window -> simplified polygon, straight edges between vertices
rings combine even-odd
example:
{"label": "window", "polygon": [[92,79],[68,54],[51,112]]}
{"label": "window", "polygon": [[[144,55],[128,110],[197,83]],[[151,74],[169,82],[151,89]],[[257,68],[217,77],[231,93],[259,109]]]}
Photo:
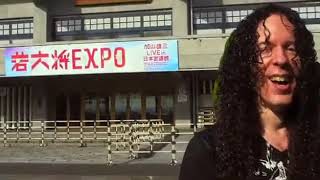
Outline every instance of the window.
{"label": "window", "polygon": [[160,112],[159,105],[160,100],[159,102],[159,100],[160,98],[156,96],[148,96],[150,95],[146,96],[146,118],[149,119],[158,119],[159,117],[159,110]]}
{"label": "window", "polygon": [[57,17],[53,19],[55,28],[54,39],[57,40],[88,39],[111,38],[125,37],[162,36],[168,36],[172,34],[172,14],[170,10],[155,10],[151,11],[141,11],[118,13],[90,14],[86,14],[71,16],[67,16]]}
{"label": "window", "polygon": [[161,14],[163,15],[149,15],[143,16],[143,23],[144,27],[152,27],[167,26],[171,26],[172,24],[172,18],[171,14],[166,14],[168,15]]}
{"label": "window", "polygon": [[12,35],[21,34],[29,34],[33,33],[33,23],[29,22],[31,23],[14,23],[12,24],[11,33]]}
{"label": "window", "polygon": [[137,28],[141,27],[141,17],[139,16],[129,16],[127,17],[117,17],[113,18],[113,25],[114,29],[122,29],[133,28]]}
{"label": "window", "polygon": [[105,120],[110,119],[110,100],[109,96],[104,97],[93,95],[89,96],[86,96],[85,98],[84,107],[85,115],[85,119],[92,120]]}
{"label": "window", "polygon": [[102,30],[111,29],[111,19],[109,18],[86,18],[88,19],[84,19],[84,30],[87,31]]}
{"label": "window", "polygon": [[[256,5],[228,5],[224,6],[209,6],[197,7],[193,9],[193,24],[195,33],[216,32],[225,33],[232,32],[239,22],[243,19],[248,15],[252,13],[255,8],[259,7]],[[305,20],[308,28],[312,26],[313,27],[320,29],[319,25],[320,15],[320,3],[308,3],[302,2],[298,3],[290,2],[292,3],[287,2],[282,5],[289,7],[298,12],[301,18]]]}
{"label": "window", "polygon": [[220,11],[209,11],[207,12],[196,12],[194,15],[194,22],[197,24],[205,24],[218,23],[222,23],[222,13],[224,12]]}
{"label": "window", "polygon": [[237,23],[239,22],[247,16],[247,15],[252,13],[254,11],[250,9],[251,10],[238,10],[226,11],[226,22]]}
{"label": "window", "polygon": [[10,33],[10,27],[9,29],[10,24],[1,24],[0,27],[0,35],[9,35]]}
{"label": "window", "polygon": [[33,20],[31,19],[11,19],[9,20],[0,20],[0,39],[32,39],[33,35]]}
{"label": "window", "polygon": [[320,19],[320,6],[315,6],[311,7],[298,7],[292,8],[293,10],[297,11],[302,19]]}
{"label": "window", "polygon": [[208,80],[200,80],[199,83],[199,92],[201,95],[210,94],[208,95],[212,94],[214,84],[214,80],[206,79]]}
{"label": "window", "polygon": [[139,94],[130,94],[130,119],[135,119],[133,120],[141,119],[141,111],[142,107],[141,102],[141,95]]}
{"label": "window", "polygon": [[70,19],[72,20],[56,21],[56,32],[68,32],[81,31],[81,20],[79,19]]}

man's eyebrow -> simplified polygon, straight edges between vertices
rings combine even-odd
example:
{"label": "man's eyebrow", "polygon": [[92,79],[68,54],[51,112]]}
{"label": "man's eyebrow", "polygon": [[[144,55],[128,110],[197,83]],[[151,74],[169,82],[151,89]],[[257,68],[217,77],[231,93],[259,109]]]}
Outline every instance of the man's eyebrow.
{"label": "man's eyebrow", "polygon": [[[258,44],[258,46],[263,45],[273,45],[273,43],[269,41],[264,41],[262,42],[258,42],[257,46]],[[285,42],[284,45],[295,45],[296,41],[294,40],[289,40]]]}
{"label": "man's eyebrow", "polygon": [[297,42],[294,40],[290,40],[285,43],[287,45],[295,44]]}

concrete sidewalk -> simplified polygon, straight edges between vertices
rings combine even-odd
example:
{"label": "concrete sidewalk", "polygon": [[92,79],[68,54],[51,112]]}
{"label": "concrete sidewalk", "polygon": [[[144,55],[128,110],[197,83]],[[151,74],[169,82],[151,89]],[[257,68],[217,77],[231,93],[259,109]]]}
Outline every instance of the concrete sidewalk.
{"label": "concrete sidewalk", "polygon": [[[40,147],[39,144],[29,144],[25,143],[16,144],[12,143],[10,147],[0,147],[0,174],[57,174],[80,175],[115,175],[138,176],[166,176],[177,177],[179,172],[180,165],[184,153],[177,153],[176,158],[179,163],[175,166],[170,166],[171,158],[171,153],[157,153],[140,155],[135,159],[130,159],[128,154],[113,153],[112,158],[113,164],[110,166],[107,165],[107,147],[105,144],[93,143],[87,143],[87,147],[79,147],[79,144],[70,144],[66,143],[62,144],[49,144],[45,147]],[[189,141],[192,135],[177,136],[177,141]],[[178,143],[175,150],[184,151],[187,145]],[[161,148],[161,150],[170,151],[171,149],[171,143]]]}

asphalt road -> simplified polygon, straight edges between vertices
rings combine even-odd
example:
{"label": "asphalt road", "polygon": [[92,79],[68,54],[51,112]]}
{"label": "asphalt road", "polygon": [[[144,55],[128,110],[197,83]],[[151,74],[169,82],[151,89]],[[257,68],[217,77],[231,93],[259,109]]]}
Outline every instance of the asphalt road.
{"label": "asphalt road", "polygon": [[[161,180],[177,180],[183,155],[185,153],[180,152],[176,154],[177,165],[173,166],[168,165],[171,161],[171,144],[160,148],[168,153],[139,154],[139,157],[135,159],[129,159],[129,154],[125,153],[112,153],[112,160],[113,164],[108,167],[106,154],[107,150],[105,144],[90,144],[86,147],[80,147],[76,144],[49,144],[45,147],[41,147],[37,144],[32,144],[12,143],[10,146],[0,147],[0,180],[76,180]],[[186,149],[187,143],[175,145],[178,152]],[[176,139],[188,142],[192,136],[181,136]]]}
{"label": "asphalt road", "polygon": [[17,175],[0,175],[0,179],[3,180],[175,180],[179,179],[177,177],[167,176],[85,176],[65,175]]}
{"label": "asphalt road", "polygon": [[0,163],[0,174],[28,174],[51,175],[55,175],[59,174],[64,175],[94,176],[98,175],[133,176],[177,176],[179,171],[180,165],[171,166],[164,164],[121,164],[109,166],[102,164],[59,164],[37,163]]}
{"label": "asphalt road", "polygon": [[178,180],[179,165],[174,166],[170,166],[163,164],[123,164],[108,166],[101,164],[59,164],[37,163],[0,163],[0,180],[44,180],[42,179],[50,180],[57,180],[55,179],[64,180],[116,180]]}

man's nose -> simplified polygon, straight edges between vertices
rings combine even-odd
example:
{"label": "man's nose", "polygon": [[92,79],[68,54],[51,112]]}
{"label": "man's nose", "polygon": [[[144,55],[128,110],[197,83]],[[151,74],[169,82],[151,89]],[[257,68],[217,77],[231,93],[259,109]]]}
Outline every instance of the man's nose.
{"label": "man's nose", "polygon": [[274,49],[273,56],[273,63],[277,65],[283,65],[288,63],[289,59],[286,49],[282,47],[278,47]]}

